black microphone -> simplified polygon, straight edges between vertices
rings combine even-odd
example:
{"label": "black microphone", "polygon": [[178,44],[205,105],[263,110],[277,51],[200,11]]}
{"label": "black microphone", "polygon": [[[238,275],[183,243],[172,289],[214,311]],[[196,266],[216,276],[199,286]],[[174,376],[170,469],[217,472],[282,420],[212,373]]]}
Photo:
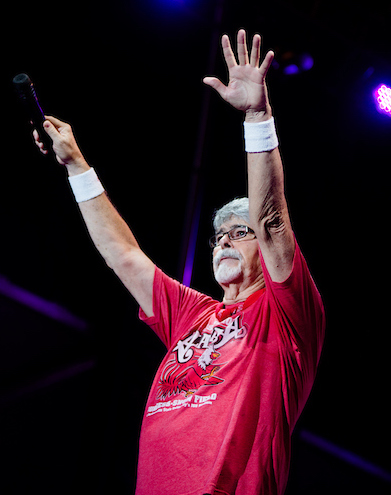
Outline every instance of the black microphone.
{"label": "black microphone", "polygon": [[44,145],[45,150],[51,149],[52,141],[42,126],[45,119],[44,113],[39,103],[34,86],[29,76],[26,73],[22,73],[15,76],[13,80],[14,87],[19,98],[24,108],[27,117],[32,124],[37,130],[41,141]]}

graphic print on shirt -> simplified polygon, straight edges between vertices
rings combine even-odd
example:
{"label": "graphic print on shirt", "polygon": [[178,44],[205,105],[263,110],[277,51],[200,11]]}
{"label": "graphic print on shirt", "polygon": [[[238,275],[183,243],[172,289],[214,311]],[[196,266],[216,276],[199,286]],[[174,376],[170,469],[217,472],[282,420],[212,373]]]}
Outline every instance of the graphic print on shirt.
{"label": "graphic print on shirt", "polygon": [[158,386],[157,400],[163,400],[183,394],[186,399],[204,386],[217,386],[225,380],[216,374],[224,367],[224,346],[230,343],[232,344],[239,339],[243,339],[247,333],[246,326],[241,324],[241,314],[234,318],[230,317],[221,322],[215,321],[214,325],[208,325],[202,333],[199,329],[191,331],[184,339],[179,340],[162,372]]}

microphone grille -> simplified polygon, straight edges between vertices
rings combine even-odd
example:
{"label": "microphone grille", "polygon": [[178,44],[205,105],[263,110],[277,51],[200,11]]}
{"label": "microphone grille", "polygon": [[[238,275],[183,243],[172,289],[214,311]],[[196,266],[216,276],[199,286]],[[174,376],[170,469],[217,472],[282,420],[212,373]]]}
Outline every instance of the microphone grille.
{"label": "microphone grille", "polygon": [[30,77],[26,74],[24,73],[23,73],[16,75],[13,79],[13,83],[18,87],[25,86],[29,86],[31,85],[31,81]]}

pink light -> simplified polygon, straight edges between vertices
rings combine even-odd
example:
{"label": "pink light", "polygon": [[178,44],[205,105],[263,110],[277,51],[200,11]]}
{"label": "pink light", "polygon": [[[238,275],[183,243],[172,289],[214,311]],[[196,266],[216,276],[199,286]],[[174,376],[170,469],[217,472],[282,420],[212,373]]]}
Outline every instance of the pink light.
{"label": "pink light", "polygon": [[384,84],[383,84],[377,88],[374,93],[374,97],[377,104],[378,111],[387,115],[391,117],[391,87],[388,87]]}

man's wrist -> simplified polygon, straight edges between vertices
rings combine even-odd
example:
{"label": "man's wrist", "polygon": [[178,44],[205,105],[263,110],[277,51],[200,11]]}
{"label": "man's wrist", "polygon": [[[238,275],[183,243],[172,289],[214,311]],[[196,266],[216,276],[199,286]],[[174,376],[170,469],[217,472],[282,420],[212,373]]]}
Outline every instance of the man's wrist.
{"label": "man's wrist", "polygon": [[272,112],[270,105],[268,105],[266,109],[262,111],[258,111],[256,110],[250,109],[245,112],[245,122],[253,123],[264,122],[271,119],[273,115]]}
{"label": "man's wrist", "polygon": [[65,164],[69,177],[70,177],[81,174],[87,171],[91,168],[83,157],[82,157],[75,159]]}

